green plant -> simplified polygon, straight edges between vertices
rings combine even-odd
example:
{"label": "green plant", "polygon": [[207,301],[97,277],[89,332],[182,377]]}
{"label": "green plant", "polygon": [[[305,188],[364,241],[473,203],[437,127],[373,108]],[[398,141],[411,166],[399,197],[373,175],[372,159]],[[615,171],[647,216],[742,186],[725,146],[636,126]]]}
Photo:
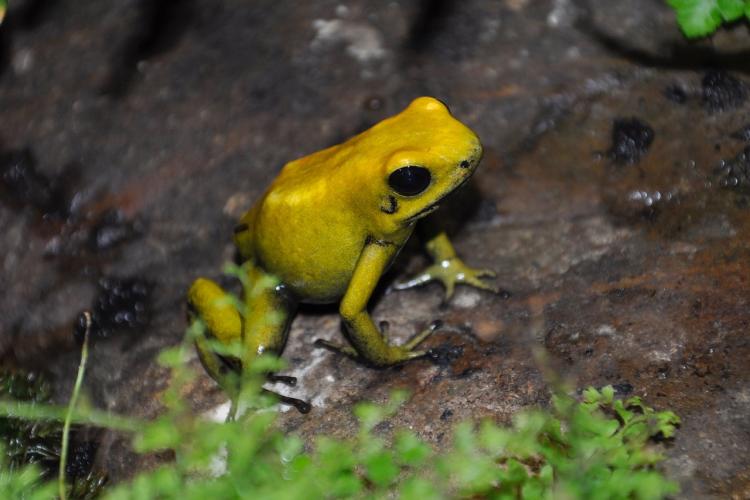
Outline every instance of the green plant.
{"label": "green plant", "polygon": [[0,0],[0,25],[1,25],[5,15],[7,8],[7,0]]}
{"label": "green plant", "polygon": [[[467,422],[456,427],[451,448],[440,454],[410,431],[397,431],[390,442],[376,432],[379,424],[395,413],[408,395],[397,391],[387,405],[361,404],[354,411],[360,423],[358,435],[347,441],[321,435],[308,452],[299,437],[285,435],[273,427],[274,412],[251,412],[226,425],[197,419],[173,421],[174,414],[149,425],[136,441],[141,452],[169,448],[177,450],[176,462],[138,476],[132,483],[120,485],[104,497],[116,499],[143,498],[348,498],[352,497],[375,498],[397,497],[407,499],[467,497],[476,498],[599,498],[656,499],[677,492],[677,487],[653,467],[663,458],[648,440],[656,436],[671,437],[679,420],[672,412],[656,412],[637,398],[616,400],[611,386],[599,390],[588,388],[581,403],[566,395],[554,396],[552,411],[526,411],[515,416],[512,427],[501,427],[487,420],[478,426]],[[216,456],[223,456],[227,463],[219,473],[216,469]]]}
{"label": "green plant", "polygon": [[[478,425],[467,421],[455,427],[451,445],[444,451],[437,451],[411,431],[398,430],[388,439],[378,430],[408,398],[407,392],[395,392],[386,404],[361,403],[355,410],[360,430],[351,440],[320,436],[306,446],[298,436],[285,434],[275,425],[274,399],[261,391],[265,373],[283,368],[280,359],[262,356],[243,377],[238,403],[245,411],[229,423],[214,422],[194,414],[181,395],[196,375],[189,365],[193,339],[200,334],[201,323],[194,324],[181,344],[162,353],[159,361],[172,370],[172,383],[164,395],[165,411],[158,419],[145,423],[88,410],[68,410],[68,421],[105,425],[134,434],[134,447],[141,452],[172,450],[175,459],[102,492],[103,499],[276,498],[280,499],[323,498],[504,498],[658,499],[677,492],[677,485],[667,479],[654,467],[663,459],[652,439],[658,436],[669,440],[680,420],[672,411],[656,412],[636,397],[616,400],[612,386],[583,390],[581,401],[565,393],[553,375],[547,375],[555,389],[550,410],[527,410],[515,415],[509,428],[487,420]],[[45,483],[37,468],[10,468],[6,458],[0,470],[0,492],[5,497],[43,498],[54,491],[54,483]],[[0,411],[17,419],[62,419],[66,410],[33,403],[0,402]]]}
{"label": "green plant", "polygon": [[[635,397],[626,400],[616,399],[612,387],[584,390],[581,401],[556,389],[550,410],[531,410],[518,413],[508,428],[486,420],[478,425],[468,422],[457,425],[449,448],[439,453],[411,431],[397,430],[389,440],[379,430],[408,398],[406,392],[396,392],[386,404],[361,403],[355,410],[360,430],[351,440],[320,436],[306,447],[299,437],[282,433],[275,425],[276,412],[269,408],[275,402],[260,390],[264,371],[281,368],[277,358],[260,358],[256,372],[248,373],[240,400],[241,406],[250,409],[228,423],[213,422],[194,414],[179,394],[195,375],[187,366],[193,332],[184,343],[163,353],[159,360],[173,370],[173,383],[165,394],[166,411],[160,418],[148,423],[112,417],[112,426],[133,433],[138,451],[174,450],[175,460],[102,492],[103,499],[195,498],[387,498],[517,498],[540,499],[567,498],[658,499],[677,492],[677,487],[654,467],[663,458],[651,438],[671,438],[680,419],[670,411],[657,412]],[[0,491],[3,497],[48,498],[55,484],[40,482],[38,470],[26,468],[10,469],[5,461],[0,470]],[[60,418],[65,410],[7,402],[0,410],[28,417]],[[106,416],[90,410],[76,410],[71,421],[92,421],[106,424]]]}
{"label": "green plant", "polygon": [[669,4],[676,12],[678,23],[686,37],[695,38],[706,36],[715,32],[722,23],[729,23],[743,19],[750,19],[750,0],[667,0]]}

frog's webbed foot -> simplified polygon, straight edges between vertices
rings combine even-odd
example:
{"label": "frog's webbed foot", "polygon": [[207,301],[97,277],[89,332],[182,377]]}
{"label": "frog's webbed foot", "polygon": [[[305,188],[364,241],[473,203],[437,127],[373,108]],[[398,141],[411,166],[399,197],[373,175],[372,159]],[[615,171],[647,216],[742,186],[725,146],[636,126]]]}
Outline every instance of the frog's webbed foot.
{"label": "frog's webbed foot", "polygon": [[[352,347],[339,345],[324,339],[316,339],[314,343],[315,347],[324,348],[337,353],[348,357],[356,361],[378,367],[385,367],[392,366],[416,359],[422,358],[428,355],[430,351],[416,350],[414,349],[435,331],[442,327],[442,321],[436,320],[430,324],[430,326],[415,335],[402,345],[398,346],[388,346],[388,352],[383,359],[368,359],[362,356]],[[381,322],[380,326],[384,333],[388,328],[388,322]]]}
{"label": "frog's webbed foot", "polygon": [[468,266],[458,257],[451,257],[440,261],[428,267],[422,272],[408,280],[394,284],[393,288],[397,290],[403,290],[423,285],[432,281],[440,281],[445,288],[445,301],[449,300],[454,293],[456,284],[464,284],[495,293],[502,292],[497,286],[487,283],[482,279],[495,277],[497,273],[488,269],[475,269]]}

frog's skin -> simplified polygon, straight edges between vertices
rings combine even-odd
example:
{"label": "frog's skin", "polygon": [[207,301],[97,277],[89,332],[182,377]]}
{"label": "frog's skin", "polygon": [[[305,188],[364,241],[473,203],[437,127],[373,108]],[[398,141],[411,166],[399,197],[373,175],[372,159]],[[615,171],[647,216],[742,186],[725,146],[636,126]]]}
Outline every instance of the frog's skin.
{"label": "frog's skin", "polygon": [[[340,144],[288,163],[256,204],[242,217],[235,229],[234,240],[243,261],[245,318],[226,298],[226,293],[216,283],[202,277],[195,281],[187,294],[191,311],[205,323],[208,334],[223,344],[241,342],[241,365],[213,352],[203,337],[196,342],[200,358],[210,375],[232,394],[224,377],[228,367],[248,366],[258,354],[268,351],[280,354],[284,348],[290,324],[300,302],[337,303],[352,347],[340,347],[321,340],[316,343],[337,350],[376,367],[386,367],[424,356],[426,352],[416,348],[435,328],[427,329],[402,346],[388,343],[367,312],[367,304],[379,280],[409,238],[417,221],[435,210],[442,199],[467,181],[475,171],[483,152],[477,134],[452,117],[446,106],[434,98],[422,97],[413,101],[405,110]],[[395,287],[401,289],[441,280],[449,298],[458,282],[490,291],[497,290],[480,279],[495,276],[491,271],[470,269],[457,256],[445,232],[438,232],[425,244],[434,264],[412,279]]]}

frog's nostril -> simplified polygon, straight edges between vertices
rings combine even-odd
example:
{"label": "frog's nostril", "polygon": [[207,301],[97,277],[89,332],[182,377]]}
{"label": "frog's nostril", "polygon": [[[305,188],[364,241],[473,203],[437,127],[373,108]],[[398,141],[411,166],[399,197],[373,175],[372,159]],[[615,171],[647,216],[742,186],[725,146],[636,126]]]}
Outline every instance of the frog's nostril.
{"label": "frog's nostril", "polygon": [[464,160],[460,163],[460,167],[465,169],[470,167],[471,164],[470,161],[466,160]]}

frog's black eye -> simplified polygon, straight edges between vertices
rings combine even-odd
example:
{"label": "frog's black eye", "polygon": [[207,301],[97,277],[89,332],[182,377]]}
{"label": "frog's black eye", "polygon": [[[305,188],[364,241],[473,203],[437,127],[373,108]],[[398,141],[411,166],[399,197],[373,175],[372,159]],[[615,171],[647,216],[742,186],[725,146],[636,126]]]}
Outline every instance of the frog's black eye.
{"label": "frog's black eye", "polygon": [[416,166],[406,166],[398,169],[391,173],[388,180],[390,187],[399,194],[405,196],[414,196],[424,191],[429,185],[431,181],[431,174],[427,168]]}

